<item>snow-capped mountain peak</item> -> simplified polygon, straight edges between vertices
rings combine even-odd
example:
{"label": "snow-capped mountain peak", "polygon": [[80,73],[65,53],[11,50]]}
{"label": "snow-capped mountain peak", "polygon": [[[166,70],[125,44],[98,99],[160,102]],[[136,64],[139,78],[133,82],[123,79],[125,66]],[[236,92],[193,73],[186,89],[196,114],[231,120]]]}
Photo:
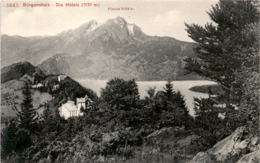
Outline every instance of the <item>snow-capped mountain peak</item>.
{"label": "snow-capped mountain peak", "polygon": [[127,26],[129,33],[129,34],[134,35],[134,25],[132,24],[128,24]]}
{"label": "snow-capped mountain peak", "polygon": [[113,19],[110,19],[114,22],[113,23],[120,25],[121,29],[122,28],[127,25],[127,23],[125,19],[119,16],[120,17],[117,17]]}

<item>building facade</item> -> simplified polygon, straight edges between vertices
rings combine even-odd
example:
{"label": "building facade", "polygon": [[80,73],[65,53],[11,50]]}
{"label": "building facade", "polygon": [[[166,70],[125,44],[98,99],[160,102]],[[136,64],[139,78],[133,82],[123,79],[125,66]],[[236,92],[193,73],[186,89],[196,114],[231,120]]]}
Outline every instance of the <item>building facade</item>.
{"label": "building facade", "polygon": [[62,104],[60,108],[59,107],[59,112],[60,116],[65,118],[66,119],[71,118],[69,117],[73,117],[82,116],[83,114],[80,109],[80,108],[75,105],[74,101],[68,100],[70,101],[65,102],[67,103]]}

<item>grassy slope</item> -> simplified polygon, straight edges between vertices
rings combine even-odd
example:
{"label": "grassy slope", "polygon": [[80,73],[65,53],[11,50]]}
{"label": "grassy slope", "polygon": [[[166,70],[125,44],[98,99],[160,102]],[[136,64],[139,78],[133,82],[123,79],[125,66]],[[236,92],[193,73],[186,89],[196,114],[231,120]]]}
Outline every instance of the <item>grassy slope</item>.
{"label": "grassy slope", "polygon": [[[23,98],[24,100],[24,96],[22,92],[24,88],[24,83],[23,81],[15,80],[11,80],[1,85],[1,117],[3,122],[6,118],[11,118],[16,116],[16,113],[14,109],[13,109],[15,105],[17,109],[20,109],[20,103],[21,105]],[[43,109],[43,107],[40,107],[52,99],[52,97],[49,93],[43,92],[41,92],[37,90],[32,90],[32,94],[33,104],[34,108],[37,108],[38,112],[41,113]]]}

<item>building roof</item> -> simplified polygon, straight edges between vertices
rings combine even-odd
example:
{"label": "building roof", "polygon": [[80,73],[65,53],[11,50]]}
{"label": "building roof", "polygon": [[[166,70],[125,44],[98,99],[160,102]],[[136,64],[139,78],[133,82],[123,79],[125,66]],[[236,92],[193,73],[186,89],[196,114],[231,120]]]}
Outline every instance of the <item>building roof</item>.
{"label": "building roof", "polygon": [[68,76],[66,75],[59,75],[58,77],[62,78],[66,78]]}
{"label": "building roof", "polygon": [[85,101],[85,98],[78,98],[76,99],[77,103],[85,103],[86,99]]}
{"label": "building roof", "polygon": [[87,101],[89,99],[90,99],[86,94],[85,97],[81,98],[78,98],[76,99],[77,103],[83,103]]}

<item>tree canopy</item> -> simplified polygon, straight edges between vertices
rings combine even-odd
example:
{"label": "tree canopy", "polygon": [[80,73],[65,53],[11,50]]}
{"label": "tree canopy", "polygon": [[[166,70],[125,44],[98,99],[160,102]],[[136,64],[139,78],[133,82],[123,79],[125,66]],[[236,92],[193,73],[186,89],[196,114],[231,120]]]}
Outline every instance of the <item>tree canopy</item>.
{"label": "tree canopy", "polygon": [[130,80],[126,81],[122,79],[116,78],[109,81],[104,89],[102,89],[101,94],[101,98],[105,101],[111,106],[116,108],[117,109],[121,109],[126,110],[130,108],[131,107],[136,107],[139,99],[139,94],[137,85],[135,81],[136,80]]}
{"label": "tree canopy", "polygon": [[256,60],[252,59],[257,54],[258,48],[258,38],[254,29],[256,29],[259,21],[260,16],[256,1],[240,0],[241,1],[231,0],[220,0],[219,3],[212,7],[208,14],[212,22],[208,23],[204,26],[201,26],[196,24],[186,25],[188,34],[197,44],[195,51],[197,54],[197,58],[186,58],[187,65],[185,69],[189,72],[194,72],[214,80],[221,84],[225,90],[226,94],[227,104],[232,100],[234,101],[240,98],[243,90],[241,89],[242,81],[237,79],[238,72],[243,71],[243,67],[255,67],[257,63]]}

